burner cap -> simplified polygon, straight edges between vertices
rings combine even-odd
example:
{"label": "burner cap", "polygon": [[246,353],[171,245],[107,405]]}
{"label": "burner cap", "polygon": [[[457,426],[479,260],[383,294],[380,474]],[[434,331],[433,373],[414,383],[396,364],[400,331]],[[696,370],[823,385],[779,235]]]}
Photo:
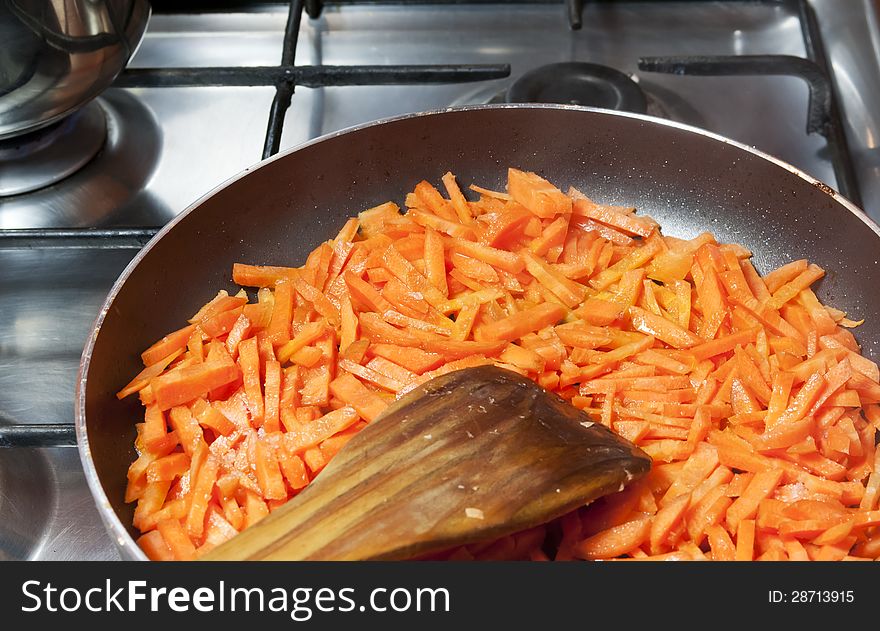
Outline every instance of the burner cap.
{"label": "burner cap", "polygon": [[646,97],[637,83],[625,74],[613,68],[597,64],[582,62],[563,62],[538,67],[524,74],[511,85],[506,94],[506,101],[512,103],[556,103],[588,106],[641,113],[646,113],[647,109]]}
{"label": "burner cap", "polygon": [[0,141],[0,197],[22,194],[46,187],[74,173],[86,164],[97,154],[104,144],[107,132],[105,116],[100,106],[94,101],[61,121],[43,129]]}

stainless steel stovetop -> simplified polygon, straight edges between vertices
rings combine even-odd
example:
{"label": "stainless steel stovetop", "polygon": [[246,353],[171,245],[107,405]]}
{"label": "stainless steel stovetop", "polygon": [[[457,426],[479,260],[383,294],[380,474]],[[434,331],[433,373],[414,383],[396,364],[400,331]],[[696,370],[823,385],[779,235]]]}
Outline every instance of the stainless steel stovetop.
{"label": "stainless steel stovetop", "polygon": [[[523,72],[546,63],[579,60],[609,65],[633,76],[649,96],[649,111],[726,135],[780,157],[832,185],[835,181],[825,138],[806,135],[807,85],[791,77],[688,77],[640,72],[636,60],[651,55],[806,55],[800,23],[790,6],[739,2],[658,2],[587,3],[581,31],[570,31],[563,5],[329,6],[318,20],[303,20],[297,51],[297,64],[383,64],[510,63],[511,78],[452,85],[297,88],[281,140],[282,150],[340,128],[391,115],[492,100]],[[259,159],[274,89],[270,87],[113,88],[98,100],[108,120],[108,141],[102,154],[80,172],[47,190],[0,200],[0,229],[161,225],[206,192]],[[60,247],[0,239],[0,423],[71,423],[73,416],[73,393],[81,348],[104,295],[136,250],[95,247]],[[0,450],[0,559],[109,559],[118,557],[92,503],[74,448],[17,448]],[[833,69],[865,210],[880,220],[880,33],[872,0],[812,0]],[[155,14],[130,68],[278,65],[287,7],[247,13],[178,15]]]}

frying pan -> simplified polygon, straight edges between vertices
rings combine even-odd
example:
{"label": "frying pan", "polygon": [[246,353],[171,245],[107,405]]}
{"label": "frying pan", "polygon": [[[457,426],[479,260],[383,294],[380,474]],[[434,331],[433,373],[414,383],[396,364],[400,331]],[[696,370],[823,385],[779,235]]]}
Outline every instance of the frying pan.
{"label": "frying pan", "polygon": [[807,258],[828,270],[817,291],[822,300],[867,321],[855,331],[867,357],[880,360],[880,302],[874,297],[880,282],[880,229],[865,214],[826,185],[780,161],[741,144],[696,128],[645,116],[578,107],[543,105],[478,106],[402,116],[331,134],[256,165],[206,195],[163,228],[129,264],[111,290],[97,318],[82,355],[75,407],[78,444],[87,480],[105,525],[125,558],[146,559],[133,540],[132,507],[123,502],[127,467],[134,458],[135,423],[143,414],[136,397],[119,402],[114,394],[141,369],[139,353],[156,339],[177,328],[220,289],[239,290],[230,281],[233,262],[298,266],[315,246],[334,235],[349,216],[387,200],[401,200],[422,179],[437,182],[448,169],[462,182],[503,190],[508,166],[535,171],[560,186],[574,185],[597,201],[631,205],[660,221],[664,234],[690,238],[708,229],[721,240],[741,243],[753,251],[755,265],[761,274],[794,259]]}

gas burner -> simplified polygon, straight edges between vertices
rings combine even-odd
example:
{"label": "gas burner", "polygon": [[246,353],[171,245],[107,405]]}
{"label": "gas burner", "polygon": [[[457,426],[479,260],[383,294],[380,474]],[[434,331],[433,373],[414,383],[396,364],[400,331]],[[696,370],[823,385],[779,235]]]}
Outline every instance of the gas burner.
{"label": "gas burner", "polygon": [[40,130],[0,141],[0,197],[16,195],[30,192],[46,187],[71,175],[88,163],[100,150],[104,144],[107,133],[105,116],[100,106],[93,101],[80,110],[60,121]]}
{"label": "gas burner", "polygon": [[[122,214],[126,215],[127,225],[150,225],[156,221],[155,217],[169,217],[174,215],[158,197],[144,192],[145,186],[154,173],[161,149],[162,133],[150,109],[132,95],[120,90],[108,90],[75,116],[83,116],[84,122],[64,121],[72,127],[69,133],[52,130],[54,143],[44,140],[46,152],[87,144],[93,147],[95,135],[82,133],[88,120],[100,120],[98,147],[76,168],[67,171],[67,176],[59,175],[59,170],[50,164],[44,153],[37,152],[9,165],[3,161],[12,149],[0,143],[0,183],[12,182],[11,174],[17,174],[19,183],[27,178],[36,179],[35,173],[53,175],[40,188],[26,187],[30,191],[4,197],[0,193],[0,228],[60,228],[103,225]],[[20,144],[19,151],[24,155],[24,145]]]}
{"label": "gas burner", "polygon": [[562,62],[538,67],[524,74],[509,87],[505,95],[505,101],[512,103],[553,103],[579,105],[641,113],[647,113],[647,99],[638,84],[625,74],[613,68],[597,64],[584,62]]}

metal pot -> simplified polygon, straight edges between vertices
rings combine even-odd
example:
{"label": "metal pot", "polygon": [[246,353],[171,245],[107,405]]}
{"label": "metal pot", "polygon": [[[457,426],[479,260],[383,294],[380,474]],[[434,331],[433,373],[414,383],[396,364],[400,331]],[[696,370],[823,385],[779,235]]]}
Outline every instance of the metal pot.
{"label": "metal pot", "polygon": [[148,0],[0,0],[0,89],[0,140],[39,129],[68,115],[83,106],[109,86],[134,53],[145,31],[150,15],[150,6]]}

